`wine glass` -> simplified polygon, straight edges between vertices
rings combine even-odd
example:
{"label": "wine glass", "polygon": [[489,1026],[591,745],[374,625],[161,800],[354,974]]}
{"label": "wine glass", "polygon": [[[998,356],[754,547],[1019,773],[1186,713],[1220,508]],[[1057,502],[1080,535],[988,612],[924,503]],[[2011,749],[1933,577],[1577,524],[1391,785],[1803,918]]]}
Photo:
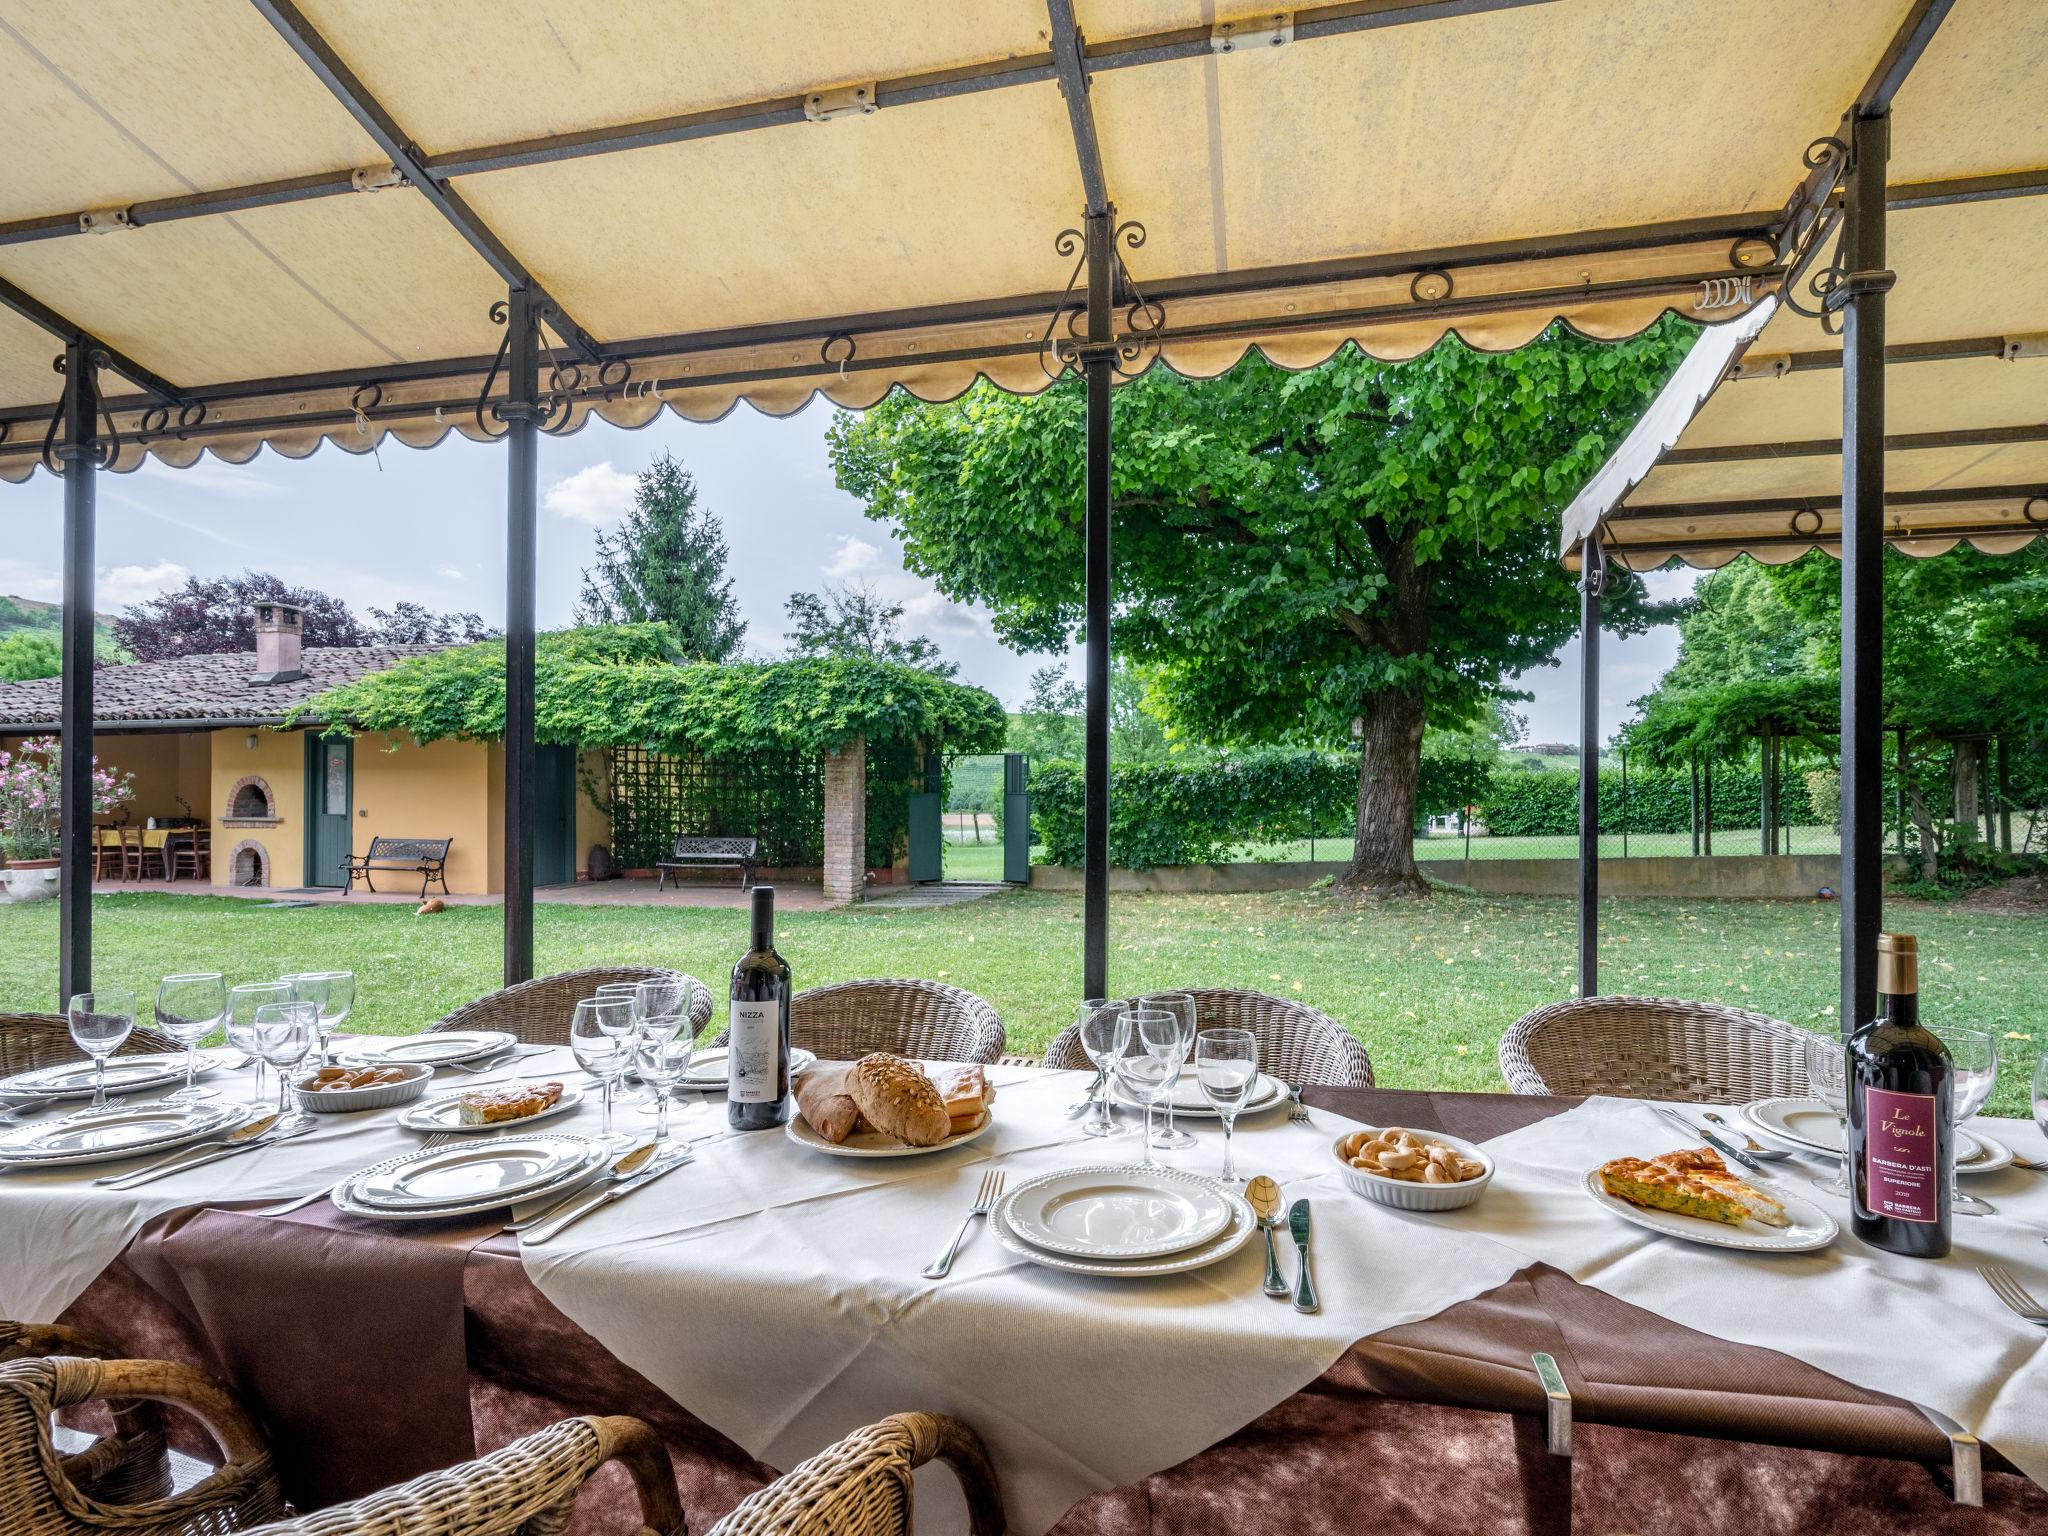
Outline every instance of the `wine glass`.
{"label": "wine glass", "polygon": [[1083,1129],[1084,1134],[1095,1137],[1113,1136],[1121,1133],[1109,1100],[1109,1078],[1115,1063],[1128,1051],[1131,1035],[1127,1004],[1121,1001],[1097,999],[1080,1003],[1077,1024],[1080,1043],[1102,1076],[1102,1081],[1094,1096],[1094,1112]]}
{"label": "wine glass", "polygon": [[196,1103],[216,1096],[216,1090],[196,1086],[196,1050],[198,1042],[220,1025],[227,1011],[227,988],[220,973],[185,973],[162,978],[153,1007],[156,1026],[186,1048],[185,1087],[166,1097],[167,1103]]}
{"label": "wine glass", "polygon": [[1177,1081],[1182,1063],[1179,1024],[1172,1014],[1159,1010],[1133,1009],[1129,1011],[1130,1027],[1139,1049],[1117,1057],[1113,1065],[1117,1080],[1128,1096],[1145,1105],[1146,1119],[1140,1166],[1152,1168],[1152,1112]]}
{"label": "wine glass", "polygon": [[[1996,1041],[1988,1032],[1961,1026],[1935,1025],[1926,1027],[1946,1046],[1952,1062],[1952,1097],[1953,1125],[1958,1129],[1986,1103],[1995,1086],[1999,1065]],[[1951,1206],[1956,1213],[1975,1215],[1996,1214],[1997,1207],[1988,1201],[1962,1191],[1952,1161]]]}
{"label": "wine glass", "polygon": [[264,1098],[264,1058],[257,1049],[254,1031],[258,1010],[263,1006],[291,1002],[291,987],[283,982],[242,983],[229,989],[227,996],[226,1034],[230,1043],[250,1057],[255,1070],[253,1101],[261,1103]]}
{"label": "wine glass", "polygon": [[612,1111],[615,1088],[632,1056],[632,1001],[621,996],[591,997],[576,1002],[570,1032],[571,1050],[581,1068],[601,1084],[603,1109],[602,1138],[616,1147],[623,1139],[613,1133]]}
{"label": "wine glass", "polygon": [[[639,982],[634,981],[603,983],[598,985],[592,995],[600,999],[624,999],[630,1007],[636,1003]],[[620,1097],[625,1102],[638,1104],[643,1112],[649,1112],[654,1106],[643,1082],[626,1087],[625,1079],[630,1073],[630,1062],[627,1072],[622,1072]]]}
{"label": "wine glass", "polygon": [[689,1000],[696,984],[688,977],[670,976],[641,982],[636,994],[635,1060],[641,1077],[654,1090],[655,1137],[658,1142],[667,1140],[671,1089],[688,1072],[693,1052],[693,1036],[689,1029]]}
{"label": "wine glass", "polygon": [[107,1059],[126,1041],[134,1026],[136,998],[132,990],[112,988],[74,995],[70,1001],[68,1015],[70,1035],[75,1045],[93,1060],[95,1067],[95,1090],[90,1109],[100,1109],[106,1104],[105,1068]]}
{"label": "wine glass", "polygon": [[260,1059],[276,1068],[279,1080],[278,1114],[283,1117],[290,1109],[290,1069],[301,1065],[311,1051],[317,1032],[317,1006],[311,1002],[285,1000],[260,1004],[256,1009],[250,1032],[256,1053]]}
{"label": "wine glass", "polygon": [[309,1002],[315,1005],[319,1065],[327,1066],[331,1058],[330,1045],[332,1037],[352,1011],[356,988],[356,978],[352,971],[341,970],[297,973],[284,976],[280,980],[291,988],[294,1000]]}
{"label": "wine glass", "polygon": [[1213,1028],[1200,1031],[1195,1040],[1196,1074],[1205,1099],[1216,1110],[1224,1125],[1224,1162],[1221,1178],[1230,1184],[1237,1181],[1232,1155],[1232,1136],[1235,1119],[1248,1098],[1258,1074],[1258,1043],[1251,1031],[1238,1028]]}
{"label": "wine glass", "polygon": [[2044,1051],[2037,1063],[2032,1086],[2032,1103],[2035,1122],[2044,1135],[2048,1137],[2048,1051]]}
{"label": "wine glass", "polygon": [[[1196,1034],[1195,999],[1188,993],[1167,993],[1144,996],[1137,1001],[1141,1009],[1168,1012],[1174,1019],[1181,1035],[1180,1059],[1184,1064],[1191,1054]],[[1177,1094],[1169,1094],[1165,1101],[1165,1124],[1156,1135],[1154,1144],[1162,1149],[1177,1150],[1194,1146],[1195,1138],[1188,1132],[1175,1126],[1175,1107]]]}
{"label": "wine glass", "polygon": [[1809,1034],[1803,1043],[1804,1063],[1811,1090],[1836,1116],[1842,1141],[1836,1172],[1829,1180],[1816,1177],[1811,1180],[1821,1190],[1844,1198],[1849,1197],[1847,1111],[1848,1067],[1846,1045],[1835,1035]]}

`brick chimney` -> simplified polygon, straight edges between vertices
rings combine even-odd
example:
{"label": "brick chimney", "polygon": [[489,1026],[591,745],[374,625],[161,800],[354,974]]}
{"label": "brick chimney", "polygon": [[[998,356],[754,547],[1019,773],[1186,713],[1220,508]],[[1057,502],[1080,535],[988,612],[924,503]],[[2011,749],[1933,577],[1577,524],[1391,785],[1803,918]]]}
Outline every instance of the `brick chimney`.
{"label": "brick chimney", "polygon": [[302,611],[296,605],[278,602],[263,602],[253,608],[256,659],[255,672],[249,679],[250,686],[261,686],[298,680],[306,675],[302,666]]}

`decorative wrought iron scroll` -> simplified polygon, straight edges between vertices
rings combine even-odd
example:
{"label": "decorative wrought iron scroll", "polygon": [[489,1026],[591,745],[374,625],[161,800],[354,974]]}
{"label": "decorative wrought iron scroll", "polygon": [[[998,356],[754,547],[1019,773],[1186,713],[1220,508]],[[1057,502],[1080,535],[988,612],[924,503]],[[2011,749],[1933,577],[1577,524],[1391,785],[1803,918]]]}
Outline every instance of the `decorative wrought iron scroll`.
{"label": "decorative wrought iron scroll", "polygon": [[[1165,306],[1143,294],[1122,256],[1123,249],[1142,249],[1148,236],[1143,224],[1132,219],[1116,226],[1110,237],[1110,253],[1115,263],[1112,279],[1112,308],[1121,311],[1122,331],[1109,341],[1111,367],[1122,377],[1133,378],[1143,373],[1157,358],[1166,321]],[[1056,381],[1068,368],[1077,368],[1086,358],[1088,343],[1082,328],[1087,303],[1072,301],[1088,262],[1085,233],[1070,227],[1057,234],[1054,244],[1057,255],[1075,257],[1068,279],[1038,346],[1041,367],[1048,379]]]}

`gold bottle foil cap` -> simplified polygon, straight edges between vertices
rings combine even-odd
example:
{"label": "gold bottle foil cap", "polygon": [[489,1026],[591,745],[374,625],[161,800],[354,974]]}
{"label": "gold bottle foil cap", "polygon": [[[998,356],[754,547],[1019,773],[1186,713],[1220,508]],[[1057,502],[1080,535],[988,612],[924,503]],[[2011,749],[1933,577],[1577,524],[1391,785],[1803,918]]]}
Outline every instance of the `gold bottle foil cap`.
{"label": "gold bottle foil cap", "polygon": [[1913,935],[1888,933],[1879,935],[1877,963],[1877,989],[1880,994],[1899,995],[1917,993],[1917,940]]}

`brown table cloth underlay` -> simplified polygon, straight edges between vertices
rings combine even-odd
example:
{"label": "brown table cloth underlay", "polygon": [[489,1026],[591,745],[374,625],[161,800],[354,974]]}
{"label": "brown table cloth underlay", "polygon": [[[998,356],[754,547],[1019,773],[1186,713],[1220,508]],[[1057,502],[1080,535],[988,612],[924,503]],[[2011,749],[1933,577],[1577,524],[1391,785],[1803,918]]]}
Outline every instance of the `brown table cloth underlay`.
{"label": "brown table cloth underlay", "polygon": [[[2048,1493],[2014,1472],[1991,1472],[1985,1511],[1955,1508],[1916,1458],[1945,1462],[1946,1445],[1911,1408],[1776,1353],[1708,1338],[1537,1265],[1485,1295],[1360,1341],[1323,1376],[1212,1448],[1136,1483],[1081,1501],[1058,1525],[1059,1536],[1131,1536],[1263,1527],[1337,1532],[1377,1525],[1406,1533],[1600,1531],[1952,1531],[1977,1536],[2048,1530]],[[320,1204],[278,1219],[230,1208],[181,1210],[151,1223],[62,1319],[138,1356],[185,1360],[229,1380],[274,1434],[288,1493],[301,1508],[320,1507],[489,1450],[564,1416],[629,1412],[654,1424],[669,1445],[691,1531],[701,1531],[775,1474],[614,1356],[558,1311],[527,1278],[514,1240],[490,1221],[437,1227],[359,1222]],[[1308,1089],[1309,1103],[1355,1118],[1484,1140],[1570,1108],[1579,1100],[1366,1089]],[[1540,1393],[1527,1360],[1536,1349],[1555,1354],[1576,1399],[1577,1434],[1570,1462],[1544,1452]],[[607,1472],[578,1504],[578,1532],[629,1528],[630,1484]]]}

